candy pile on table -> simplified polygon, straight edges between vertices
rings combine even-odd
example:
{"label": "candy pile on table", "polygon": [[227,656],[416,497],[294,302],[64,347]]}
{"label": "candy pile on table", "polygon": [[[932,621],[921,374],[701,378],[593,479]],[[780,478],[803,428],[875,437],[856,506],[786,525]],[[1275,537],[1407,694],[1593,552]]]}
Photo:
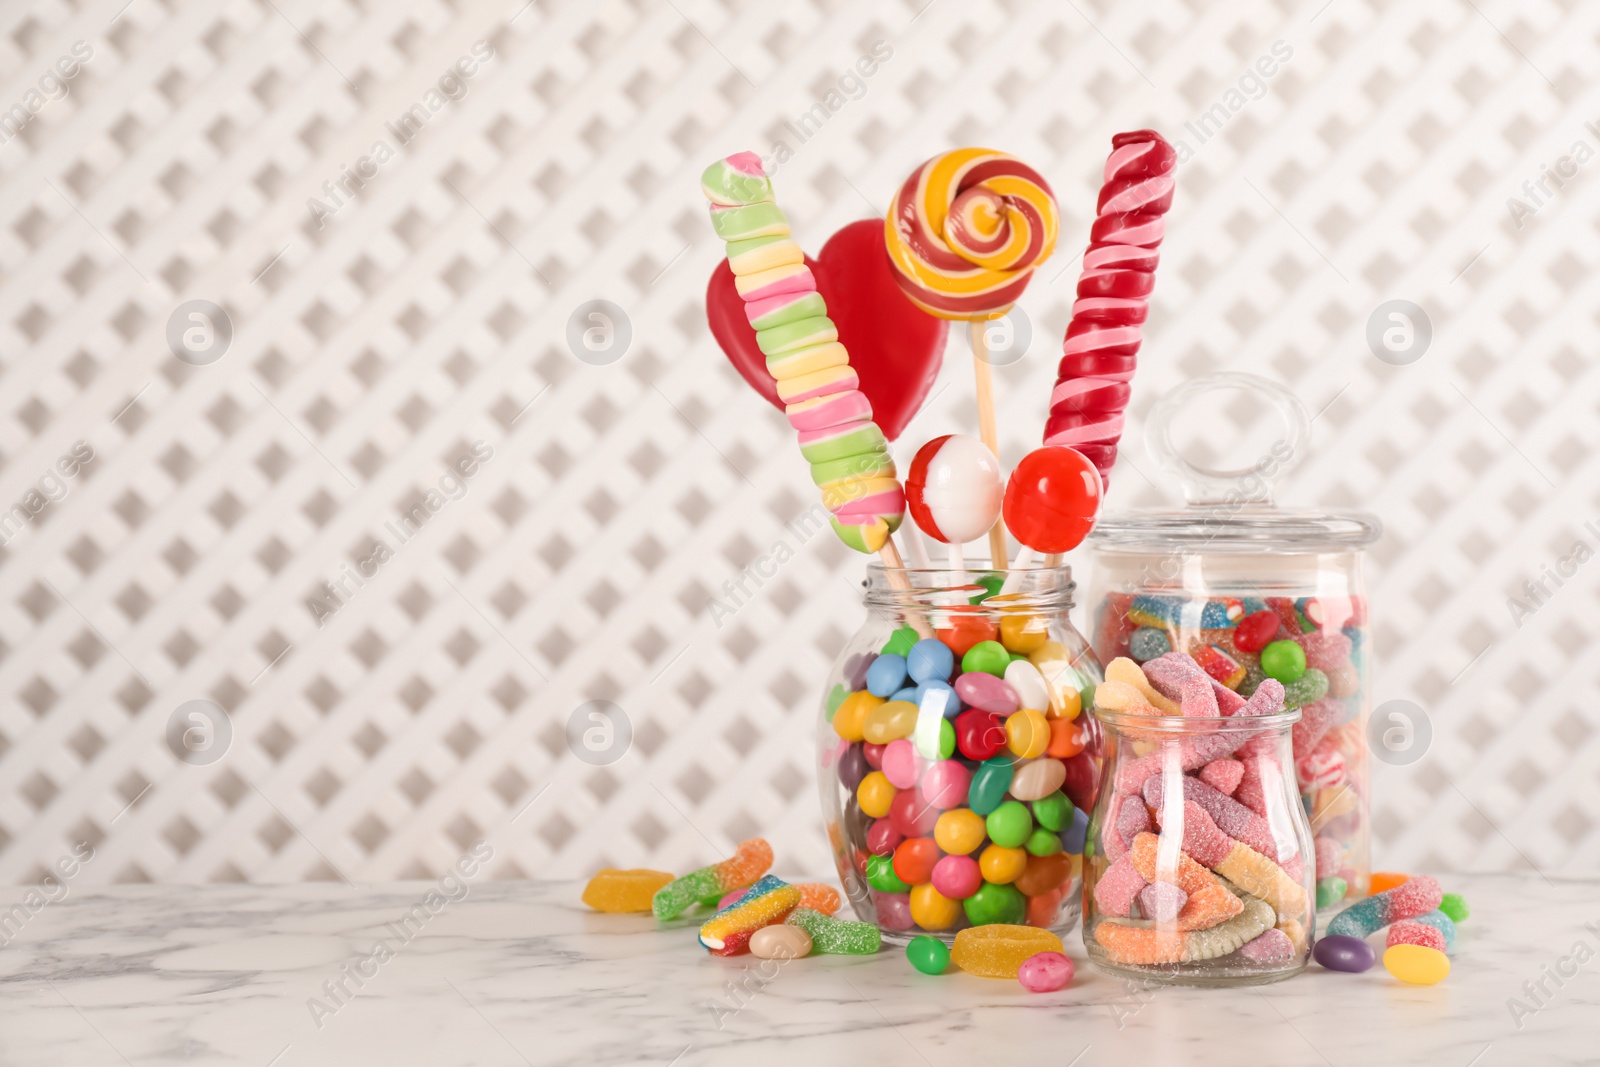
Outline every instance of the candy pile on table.
{"label": "candy pile on table", "polygon": [[1071,665],[1065,646],[1048,639],[1043,618],[1002,616],[1000,623],[978,614],[952,616],[927,639],[903,627],[875,654],[858,657],[829,701],[829,717],[836,741],[827,761],[852,799],[845,804],[856,870],[864,879],[880,925],[890,931],[946,932],[989,924],[1049,926],[1057,922],[1064,898],[1081,869],[1082,844],[1096,771],[1089,752],[1092,725],[1080,715],[1083,678]]}
{"label": "candy pile on table", "polygon": [[1326,934],[1316,942],[1312,955],[1325,969],[1350,973],[1361,973],[1373,967],[1377,957],[1367,938],[1386,928],[1383,966],[1392,976],[1408,984],[1433,985],[1447,976],[1451,969],[1449,954],[1455,952],[1456,924],[1468,918],[1470,908],[1459,894],[1444,893],[1435,878],[1375,872],[1372,877],[1375,894],[1348,906],[1328,923]]}
{"label": "candy pile on table", "polygon": [[[1363,866],[1367,838],[1358,791],[1366,776],[1352,772],[1367,758],[1361,724],[1367,696],[1362,689],[1366,610],[1362,599],[1256,597],[1193,599],[1171,596],[1112,594],[1097,611],[1093,645],[1104,661],[1123,656],[1148,666],[1175,649],[1188,654],[1234,700],[1251,697],[1269,677],[1282,685],[1284,707],[1301,709],[1302,719],[1292,730],[1295,773],[1315,839],[1317,908],[1327,908],[1365,891],[1351,865]],[[1238,784],[1238,796],[1247,802],[1260,791],[1260,782],[1252,779]]]}
{"label": "candy pile on table", "polygon": [[[1259,789],[1254,797],[1241,793],[1245,777],[1275,759],[1263,736],[1244,730],[1219,730],[1167,742],[1143,755],[1118,763],[1105,788],[1111,790],[1095,858],[1093,896],[1099,915],[1091,936],[1112,963],[1135,968],[1236,958],[1241,966],[1284,964],[1305,951],[1312,915],[1299,856],[1282,854],[1268,821],[1268,807]],[[1094,696],[1097,709],[1132,715],[1248,719],[1284,711],[1284,687],[1274,679],[1263,679],[1247,701],[1219,682],[1189,655],[1169,651],[1141,667],[1128,658],[1113,660]],[[1176,783],[1165,775],[1175,759],[1182,772],[1182,800],[1166,800],[1165,791]],[[1162,828],[1161,819],[1180,806],[1181,826]],[[1246,748],[1251,750],[1244,760],[1232,758]]]}

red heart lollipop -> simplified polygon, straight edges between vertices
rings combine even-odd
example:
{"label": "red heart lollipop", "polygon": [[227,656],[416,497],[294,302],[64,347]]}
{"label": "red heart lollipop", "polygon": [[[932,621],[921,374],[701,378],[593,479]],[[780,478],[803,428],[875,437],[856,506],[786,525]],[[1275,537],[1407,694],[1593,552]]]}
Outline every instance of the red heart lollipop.
{"label": "red heart lollipop", "polygon": [[[890,440],[896,439],[926,399],[942,361],[948,324],[921,311],[902,293],[892,274],[880,220],[863,220],[844,226],[828,240],[817,259],[805,258],[860,381],[860,389],[871,402],[875,421]],[[705,296],[710,329],[729,360],[750,385],[776,408],[784,409],[746,316],[745,305],[735,289],[732,273],[725,259],[714,271]]]}
{"label": "red heart lollipop", "polygon": [[1003,515],[1006,526],[1022,545],[1041,553],[1062,553],[1078,546],[1092,529],[1100,506],[1103,489],[1100,475],[1095,465],[1081,453],[1066,446],[1045,446],[1028,453],[1013,471],[1006,488],[1003,505]]}

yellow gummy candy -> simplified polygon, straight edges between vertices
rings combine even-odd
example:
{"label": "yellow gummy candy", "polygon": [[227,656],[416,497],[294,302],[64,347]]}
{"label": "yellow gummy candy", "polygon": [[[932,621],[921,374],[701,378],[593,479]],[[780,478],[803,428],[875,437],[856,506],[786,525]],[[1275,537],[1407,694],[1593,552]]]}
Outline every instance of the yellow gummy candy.
{"label": "yellow gummy candy", "polygon": [[1023,962],[1042,951],[1064,952],[1060,938],[1046,930],[1021,925],[989,924],[963,930],[957,933],[950,958],[962,971],[979,976],[1015,979]]}
{"label": "yellow gummy candy", "polygon": [[621,870],[608,868],[600,871],[587,883],[581,898],[584,903],[595,910],[607,913],[631,913],[651,911],[652,899],[657,891],[675,878],[670,873],[646,869]]}

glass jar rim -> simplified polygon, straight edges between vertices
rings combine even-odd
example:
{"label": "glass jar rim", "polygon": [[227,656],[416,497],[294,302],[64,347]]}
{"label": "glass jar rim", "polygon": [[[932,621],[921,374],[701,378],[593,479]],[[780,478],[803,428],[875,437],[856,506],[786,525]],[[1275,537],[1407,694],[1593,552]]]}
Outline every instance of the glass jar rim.
{"label": "glass jar rim", "polygon": [[1310,551],[1366,546],[1382,536],[1382,524],[1375,515],[1352,511],[1329,512],[1304,509],[1284,509],[1262,504],[1235,505],[1223,503],[1113,514],[1103,517],[1088,537],[1097,548],[1145,550],[1171,548],[1174,544],[1216,551]]}
{"label": "glass jar rim", "polygon": [[1303,709],[1296,707],[1269,715],[1251,716],[1202,716],[1129,714],[1095,708],[1089,710],[1098,722],[1120,729],[1136,732],[1171,734],[1177,736],[1188,736],[1225,733],[1255,733],[1292,726],[1300,721]]}
{"label": "glass jar rim", "polygon": [[[1076,586],[1070,564],[1049,565],[1042,561],[1004,568],[992,567],[987,559],[963,559],[964,566],[959,581],[952,580],[953,570],[949,566],[909,567],[890,568],[878,560],[868,561],[863,588],[864,602],[870,606],[950,608],[950,595],[963,593],[986,594],[983,600],[971,606],[974,611],[1032,611],[1073,607]],[[1017,588],[996,594],[976,580],[984,576],[1000,577],[1003,589],[1006,581],[1015,577]],[[1002,601],[995,600],[1000,595],[1007,597]]]}

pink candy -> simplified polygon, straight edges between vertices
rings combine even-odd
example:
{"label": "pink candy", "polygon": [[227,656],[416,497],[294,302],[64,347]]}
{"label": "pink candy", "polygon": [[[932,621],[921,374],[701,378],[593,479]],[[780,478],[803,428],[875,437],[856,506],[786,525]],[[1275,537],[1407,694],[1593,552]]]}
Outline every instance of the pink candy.
{"label": "pink candy", "polygon": [[1320,836],[1315,839],[1316,869],[1316,878],[1321,879],[1338,875],[1342,863],[1343,847],[1337,840],[1326,836]]}
{"label": "pink candy", "polygon": [[1297,759],[1312,751],[1344,712],[1343,706],[1336,698],[1325,697],[1303,707],[1301,720],[1293,726],[1291,731],[1293,752]]}
{"label": "pink candy", "polygon": [[945,855],[935,864],[931,876],[932,886],[943,896],[952,900],[964,900],[974,895],[983,884],[983,880],[979,864],[968,855]]}
{"label": "pink candy", "polygon": [[1194,677],[1206,680],[1211,686],[1222,716],[1233,716],[1247,703],[1242,697],[1206,674],[1192,658],[1180,652],[1169,652],[1143,664],[1143,670],[1151,685],[1158,691],[1173,700],[1181,700],[1181,687],[1184,679]]}
{"label": "pink candy", "polygon": [[[1243,731],[1219,729],[1218,733],[1186,739],[1180,743],[1179,763],[1183,771],[1195,770],[1215,760],[1230,756],[1246,742],[1247,736]],[[1119,790],[1131,792],[1140,790],[1145,780],[1160,773],[1165,763],[1165,753],[1157,751],[1123,765],[1117,774],[1116,785]],[[1274,714],[1282,710],[1284,694],[1282,684],[1268,677],[1233,716],[1239,718]]]}
{"label": "pink candy", "polygon": [[1244,764],[1237,759],[1223,758],[1209,763],[1200,769],[1197,777],[1222,793],[1231,796],[1237,788],[1244,774]]}
{"label": "pink candy", "polygon": [[1051,992],[1066,988],[1074,979],[1075,967],[1072,960],[1061,952],[1047,951],[1032,955],[1019,966],[1018,979],[1022,986],[1032,992]]}
{"label": "pink candy", "polygon": [[1151,831],[1153,826],[1148,809],[1142,799],[1130,796],[1123,801],[1117,815],[1117,832],[1122,841],[1131,842],[1139,833]]}
{"label": "pink candy", "polygon": [[1220,713],[1210,677],[1197,677],[1191,675],[1183,680],[1180,686],[1181,713],[1187,717],[1218,717]]}
{"label": "pink candy", "polygon": [[1295,955],[1295,947],[1288,935],[1280,929],[1270,929],[1248,942],[1238,950],[1240,955],[1257,963],[1274,963],[1286,961]]}
{"label": "pink candy", "polygon": [[909,903],[909,895],[904,893],[896,894],[873,892],[879,926],[884,929],[899,931],[911,929],[914,925]]}
{"label": "pink candy", "polygon": [[1016,690],[1001,678],[982,671],[976,671],[963,674],[955,679],[954,688],[957,695],[969,705],[978,709],[1008,716],[1020,708],[1020,698]]}
{"label": "pink candy", "polygon": [[1225,859],[1232,850],[1235,842],[1218,828],[1215,822],[1199,804],[1192,800],[1184,800],[1182,849],[1206,868],[1214,868]]}
{"label": "pink candy", "polygon": [[1326,737],[1312,751],[1296,760],[1296,776],[1302,793],[1318,789],[1333,789],[1347,781],[1346,762],[1333,737]]}
{"label": "pink candy", "polygon": [[1441,931],[1430,925],[1412,920],[1402,920],[1390,925],[1386,937],[1386,948],[1402,944],[1417,945],[1433,949],[1441,953],[1446,952],[1446,943]]}
{"label": "pink candy", "polygon": [[1338,630],[1325,630],[1316,630],[1294,639],[1304,650],[1308,667],[1326,672],[1334,671],[1350,660],[1352,645],[1350,638]]}
{"label": "pink candy", "polygon": [[904,839],[904,835],[898,830],[888,818],[882,818],[874,821],[868,828],[866,839],[869,851],[874,855],[890,855]]}
{"label": "pink candy", "polygon": [[1148,884],[1135,868],[1130,854],[1126,854],[1110,865],[1095,885],[1094,897],[1103,914],[1125,918],[1131,915],[1133,903]]}
{"label": "pink candy", "polygon": [[1169,923],[1175,920],[1178,914],[1187,902],[1188,894],[1176,885],[1164,882],[1149,883],[1139,892],[1138,899],[1141,914],[1144,918],[1161,923]]}
{"label": "pink candy", "polygon": [[933,808],[947,810],[965,805],[971,781],[971,772],[957,760],[951,759],[936,762],[923,773],[919,788],[923,800]]}
{"label": "pink candy", "polygon": [[884,750],[881,770],[892,785],[899,789],[908,789],[916,785],[925,763],[915,750],[913,742],[908,739],[902,738],[890,742]]}
{"label": "pink candy", "polygon": [[[1182,780],[1184,797],[1196,803],[1214,821],[1216,828],[1228,836],[1249,846],[1275,862],[1278,858],[1277,844],[1265,819],[1239,802],[1195,778],[1184,776]],[[1144,787],[1144,796],[1147,804],[1155,811],[1158,822],[1161,816],[1164,785],[1162,776],[1154,776],[1147,780]]]}

